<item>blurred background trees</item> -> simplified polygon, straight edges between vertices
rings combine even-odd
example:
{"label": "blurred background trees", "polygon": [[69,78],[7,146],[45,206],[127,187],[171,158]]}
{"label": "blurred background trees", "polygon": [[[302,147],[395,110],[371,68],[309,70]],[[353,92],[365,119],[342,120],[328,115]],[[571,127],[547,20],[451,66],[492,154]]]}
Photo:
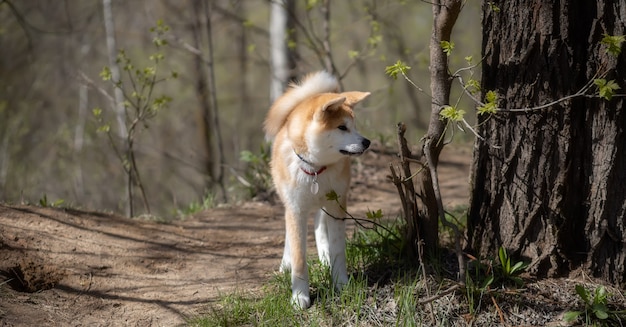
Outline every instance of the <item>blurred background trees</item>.
{"label": "blurred background trees", "polygon": [[[412,67],[411,76],[423,89],[428,87],[428,47],[432,18],[432,6],[423,2],[369,0],[347,1],[279,1],[255,0],[241,1],[159,0],[125,1],[111,0],[110,4],[117,50],[121,49],[140,67],[149,65],[153,39],[150,30],[160,18],[170,29],[160,70],[177,72],[178,78],[158,84],[155,91],[169,95],[172,99],[170,104],[141,129],[135,144],[136,159],[154,214],[169,216],[193,202],[208,198],[236,201],[247,195],[238,180],[247,164],[238,159],[243,150],[257,151],[263,143],[261,124],[270,103],[271,78],[288,79],[329,66],[329,57],[345,88],[371,91],[372,95],[359,116],[360,129],[369,137],[382,143],[393,142],[396,122],[403,120],[409,124],[411,137],[422,136],[430,114],[430,99],[402,83],[396,84],[384,74],[385,67],[400,59]],[[125,174],[92,112],[93,108],[102,108],[102,119],[115,128],[116,114],[111,108],[106,94],[113,94],[113,87],[99,78],[103,67],[110,66],[102,2],[73,0],[53,1],[27,0],[13,1],[0,1],[0,201],[37,203],[44,195],[50,202],[60,199],[71,205],[126,213],[127,203]],[[461,14],[455,32],[457,58],[451,58],[451,65],[463,65],[463,56],[480,57],[480,4],[468,3]],[[285,3],[285,47],[288,51],[285,74],[274,75],[270,45],[270,24],[275,17],[271,8]],[[91,86],[82,76],[92,80]]]}

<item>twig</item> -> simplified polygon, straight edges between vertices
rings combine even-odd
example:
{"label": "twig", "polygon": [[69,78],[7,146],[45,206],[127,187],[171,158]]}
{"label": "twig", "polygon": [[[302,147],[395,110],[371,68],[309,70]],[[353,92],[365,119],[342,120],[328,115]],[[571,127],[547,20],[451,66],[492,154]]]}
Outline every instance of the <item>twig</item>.
{"label": "twig", "polygon": [[493,295],[490,295],[490,296],[495,307],[499,315],[499,317],[501,321],[502,325],[505,325],[505,322],[502,310],[501,309],[498,305]]}
{"label": "twig", "polygon": [[[544,104],[532,107],[522,108],[513,108],[509,109],[503,108],[496,108],[496,113],[500,113],[507,112],[514,113],[535,111],[545,109],[560,103],[574,98],[581,97],[585,97],[600,98],[600,95],[590,95],[586,93],[591,88],[596,77],[601,77],[605,76],[609,72],[605,72],[601,74],[596,73],[584,86],[575,93]],[[459,70],[452,76],[458,80],[465,94],[474,102],[479,105],[484,106],[485,104],[474,96],[466,87],[461,76],[458,74],[456,74],[462,70]],[[619,97],[626,96],[621,94],[617,94],[613,97]],[[478,136],[475,132],[474,134]]]}
{"label": "twig", "polygon": [[322,208],[322,211],[332,218],[338,220],[351,220],[355,221],[355,223],[361,227],[367,229],[372,229],[373,231],[373,228],[365,226],[363,223],[364,222],[372,223],[375,226],[383,229],[389,233],[393,235],[393,231],[392,231],[383,225],[374,221],[375,220],[364,218],[359,218],[355,217],[349,213],[347,212],[345,208],[341,207],[341,209],[349,216],[345,217],[338,217],[333,215],[329,213],[326,209]]}
{"label": "twig", "polygon": [[100,87],[82,71],[78,71],[78,75],[77,77],[78,81],[87,86],[97,91],[102,95],[109,101],[112,108],[115,108],[115,101],[111,95],[104,89]]}
{"label": "twig", "polygon": [[449,288],[432,296],[427,297],[419,300],[417,303],[421,305],[433,302],[434,301],[459,289],[465,286],[465,285],[461,283],[457,283]]}

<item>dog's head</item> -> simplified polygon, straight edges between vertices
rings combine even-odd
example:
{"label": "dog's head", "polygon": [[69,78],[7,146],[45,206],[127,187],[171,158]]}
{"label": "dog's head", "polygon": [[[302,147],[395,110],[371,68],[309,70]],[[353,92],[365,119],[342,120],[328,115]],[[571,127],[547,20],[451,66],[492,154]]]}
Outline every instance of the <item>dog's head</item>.
{"label": "dog's head", "polygon": [[346,156],[359,155],[365,152],[370,145],[370,141],[358,133],[355,122],[355,118],[353,109],[355,105],[369,96],[370,92],[355,92],[331,93],[323,93],[310,98],[299,106],[307,108],[307,114],[302,118],[308,121],[296,124],[296,126],[305,126],[301,139],[304,143],[299,145],[302,151],[308,153],[311,159],[320,164],[328,164],[338,161]]}

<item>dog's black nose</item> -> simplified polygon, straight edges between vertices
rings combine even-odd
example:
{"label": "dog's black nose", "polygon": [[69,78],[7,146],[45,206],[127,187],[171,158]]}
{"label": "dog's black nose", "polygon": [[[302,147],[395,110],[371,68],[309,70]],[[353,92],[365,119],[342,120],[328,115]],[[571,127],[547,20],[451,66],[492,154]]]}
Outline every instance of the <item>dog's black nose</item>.
{"label": "dog's black nose", "polygon": [[363,139],[362,144],[365,148],[368,148],[369,147],[371,143],[369,139]]}

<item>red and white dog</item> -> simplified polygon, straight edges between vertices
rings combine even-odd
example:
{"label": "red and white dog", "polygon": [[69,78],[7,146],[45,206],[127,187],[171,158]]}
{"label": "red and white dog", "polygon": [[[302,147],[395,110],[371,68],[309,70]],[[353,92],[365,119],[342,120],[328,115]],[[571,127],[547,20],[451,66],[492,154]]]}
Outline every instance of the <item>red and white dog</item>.
{"label": "red and white dog", "polygon": [[[308,308],[311,304],[306,254],[307,221],[311,211],[318,211],[315,220],[315,239],[320,260],[330,266],[333,283],[338,290],[348,283],[345,249],[346,245],[345,222],[332,217],[346,217],[341,207],[345,208],[350,181],[350,156],[364,154],[371,142],[356,131],[353,107],[368,96],[369,92],[338,92],[339,86],[337,79],[327,72],[322,71],[308,75],[301,83],[291,85],[284,95],[277,99],[270,110],[264,124],[266,134],[273,142],[271,173],[278,193],[285,207],[286,236],[281,271],[291,271],[292,293],[292,303],[301,308]],[[326,194],[333,191],[339,196],[339,201],[327,200]]]}

